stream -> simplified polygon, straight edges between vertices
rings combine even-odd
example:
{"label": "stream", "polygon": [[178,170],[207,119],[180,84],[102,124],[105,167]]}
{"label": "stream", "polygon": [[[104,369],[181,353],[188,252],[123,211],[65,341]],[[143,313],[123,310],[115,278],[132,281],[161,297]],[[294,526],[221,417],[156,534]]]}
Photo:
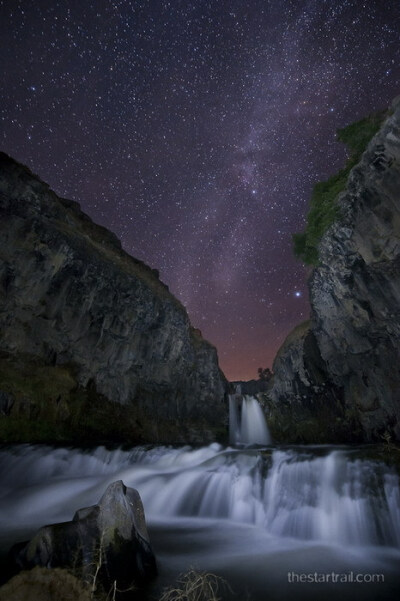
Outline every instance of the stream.
{"label": "stream", "polygon": [[136,447],[128,450],[99,447],[90,449],[60,448],[41,445],[15,445],[0,447],[0,550],[3,554],[16,542],[27,539],[42,525],[71,519],[77,509],[97,502],[108,484],[118,479],[138,490],[143,500],[151,542],[158,561],[159,575],[152,594],[156,598],[161,588],[174,582],[176,576],[192,567],[213,572],[227,580],[231,588],[223,593],[223,598],[253,601],[352,598],[356,595],[358,599],[395,599],[400,591],[400,498],[399,477],[394,469],[374,458],[374,447],[318,446],[286,446],[228,447],[212,444],[203,448],[181,447]]}

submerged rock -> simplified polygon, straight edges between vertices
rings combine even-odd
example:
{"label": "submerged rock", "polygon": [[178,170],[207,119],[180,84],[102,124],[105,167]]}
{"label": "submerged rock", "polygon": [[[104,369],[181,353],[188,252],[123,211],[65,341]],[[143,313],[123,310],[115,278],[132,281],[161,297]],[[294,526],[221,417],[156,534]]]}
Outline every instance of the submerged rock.
{"label": "submerged rock", "polygon": [[[113,233],[93,222],[82,212],[78,203],[58,197],[48,186],[26,168],[0,152],[0,370],[1,412],[10,417],[0,419],[0,438],[14,440],[16,435],[26,432],[19,440],[48,440],[47,431],[59,432],[59,438],[86,438],[89,430],[97,438],[129,439],[133,442],[203,442],[215,439],[217,432],[222,433],[227,423],[226,381],[219,368],[216,349],[192,327],[185,309],[160,280],[157,272],[126,253]],[[3,394],[11,395],[15,401],[12,407]],[[43,425],[33,432],[30,422]],[[103,406],[106,416],[98,424]],[[20,420],[12,431],[13,420]],[[93,404],[97,409],[90,416]],[[35,377],[36,386],[29,384]],[[2,431],[10,434],[2,437]]]}
{"label": "submerged rock", "polygon": [[[400,135],[400,102],[397,98],[393,112],[370,143],[359,164],[351,171],[345,192],[339,198],[339,216],[323,236],[319,248],[320,264],[314,270],[309,281],[312,315],[308,327],[295,331],[284,344],[275,361],[273,389],[263,401],[268,405],[272,421],[288,424],[286,433],[280,431],[280,439],[290,440],[296,433],[291,424],[294,420],[306,422],[314,416],[313,426],[308,429],[304,423],[299,441],[314,442],[316,430],[320,429],[320,437],[324,442],[351,441],[381,441],[384,435],[400,441]],[[321,410],[326,419],[317,417]]]}
{"label": "submerged rock", "polygon": [[42,527],[29,542],[13,547],[12,554],[15,563],[19,570],[30,569],[36,566],[51,568],[68,568],[85,581],[92,585],[96,580],[105,586],[107,590],[116,580],[118,588],[127,588],[133,583],[148,581],[156,576],[156,562],[150,544],[145,521],[143,506],[138,492],[134,489],[125,487],[122,481],[117,481],[108,486],[98,505],[91,506],[77,511],[72,521]]}

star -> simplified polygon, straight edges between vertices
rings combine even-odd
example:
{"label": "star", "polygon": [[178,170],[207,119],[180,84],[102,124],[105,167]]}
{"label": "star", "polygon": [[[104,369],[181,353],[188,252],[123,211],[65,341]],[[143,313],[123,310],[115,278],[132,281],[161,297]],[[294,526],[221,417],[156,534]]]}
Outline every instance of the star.
{"label": "star", "polygon": [[[216,345],[224,373],[231,379],[250,379],[257,376],[254,365],[270,366],[284,337],[311,312],[305,290],[308,273],[292,252],[292,234],[303,230],[313,185],[341,169],[347,153],[334,136],[337,129],[386,107],[398,93],[400,74],[400,49],[397,24],[400,20],[400,2],[362,2],[343,0],[333,2],[288,2],[288,10],[283,11],[281,0],[232,0],[228,13],[224,2],[173,2],[162,0],[156,3],[125,2],[80,2],[73,9],[63,2],[3,2],[0,24],[0,50],[4,65],[0,115],[2,126],[2,149],[31,168],[61,196],[78,201],[91,218],[115,232],[127,252],[160,271],[160,277],[186,307],[194,327],[200,326],[204,337]],[[236,332],[234,349],[230,341],[231,331]]]}

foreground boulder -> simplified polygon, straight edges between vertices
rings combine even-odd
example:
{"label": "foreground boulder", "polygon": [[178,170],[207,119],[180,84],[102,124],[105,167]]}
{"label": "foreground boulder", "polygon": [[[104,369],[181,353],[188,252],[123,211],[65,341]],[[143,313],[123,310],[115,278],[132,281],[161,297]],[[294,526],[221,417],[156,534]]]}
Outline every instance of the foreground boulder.
{"label": "foreground boulder", "polygon": [[78,510],[72,521],[42,527],[29,542],[16,545],[12,550],[13,559],[18,569],[24,570],[39,566],[50,568],[68,568],[93,587],[100,582],[107,591],[116,580],[117,588],[128,588],[134,583],[146,582],[156,576],[156,562],[150,544],[145,521],[143,506],[138,492],[134,489],[125,487],[121,480],[109,485],[101,499],[99,504]]}

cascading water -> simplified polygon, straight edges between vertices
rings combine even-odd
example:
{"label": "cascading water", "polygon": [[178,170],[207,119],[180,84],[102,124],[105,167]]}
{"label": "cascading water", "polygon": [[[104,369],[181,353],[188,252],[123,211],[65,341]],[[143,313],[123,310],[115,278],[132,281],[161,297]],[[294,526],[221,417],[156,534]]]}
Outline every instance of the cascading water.
{"label": "cascading water", "polygon": [[269,599],[282,599],[282,581],[277,582],[276,598],[271,583],[307,557],[313,568],[320,566],[339,569],[385,570],[388,575],[400,568],[400,492],[398,474],[382,462],[364,458],[362,450],[339,448],[234,449],[215,444],[200,449],[159,447],[109,451],[102,447],[88,451],[24,445],[0,449],[0,546],[23,540],[42,524],[70,519],[77,509],[97,502],[108,483],[121,479],[127,485],[138,489],[143,500],[151,538],[156,541],[156,553],[174,574],[193,564],[215,571],[219,565],[233,583],[247,566],[244,556],[248,558],[254,573],[254,562],[260,561],[251,601],[265,599],[263,587],[269,586]]}
{"label": "cascading water", "polygon": [[263,412],[256,398],[251,396],[241,394],[240,385],[237,385],[235,394],[229,395],[230,440],[231,444],[237,444],[239,443],[249,445],[253,444],[266,445],[270,445],[272,441]]}
{"label": "cascading water", "polygon": [[118,479],[140,491],[148,517],[177,516],[210,517],[256,525],[277,536],[313,540],[335,541],[347,544],[376,544],[400,546],[400,496],[398,475],[383,464],[353,457],[347,450],[320,451],[319,456],[308,450],[273,450],[263,455],[254,450],[237,451],[215,445],[195,450],[188,447],[177,449],[164,448],[108,451],[101,447],[91,453],[76,450],[29,447],[0,452],[0,527],[13,518],[19,522],[25,519],[29,522],[36,512],[42,519],[67,517],[62,508],[77,508],[70,501],[76,497],[87,503],[93,503],[109,482]]}

